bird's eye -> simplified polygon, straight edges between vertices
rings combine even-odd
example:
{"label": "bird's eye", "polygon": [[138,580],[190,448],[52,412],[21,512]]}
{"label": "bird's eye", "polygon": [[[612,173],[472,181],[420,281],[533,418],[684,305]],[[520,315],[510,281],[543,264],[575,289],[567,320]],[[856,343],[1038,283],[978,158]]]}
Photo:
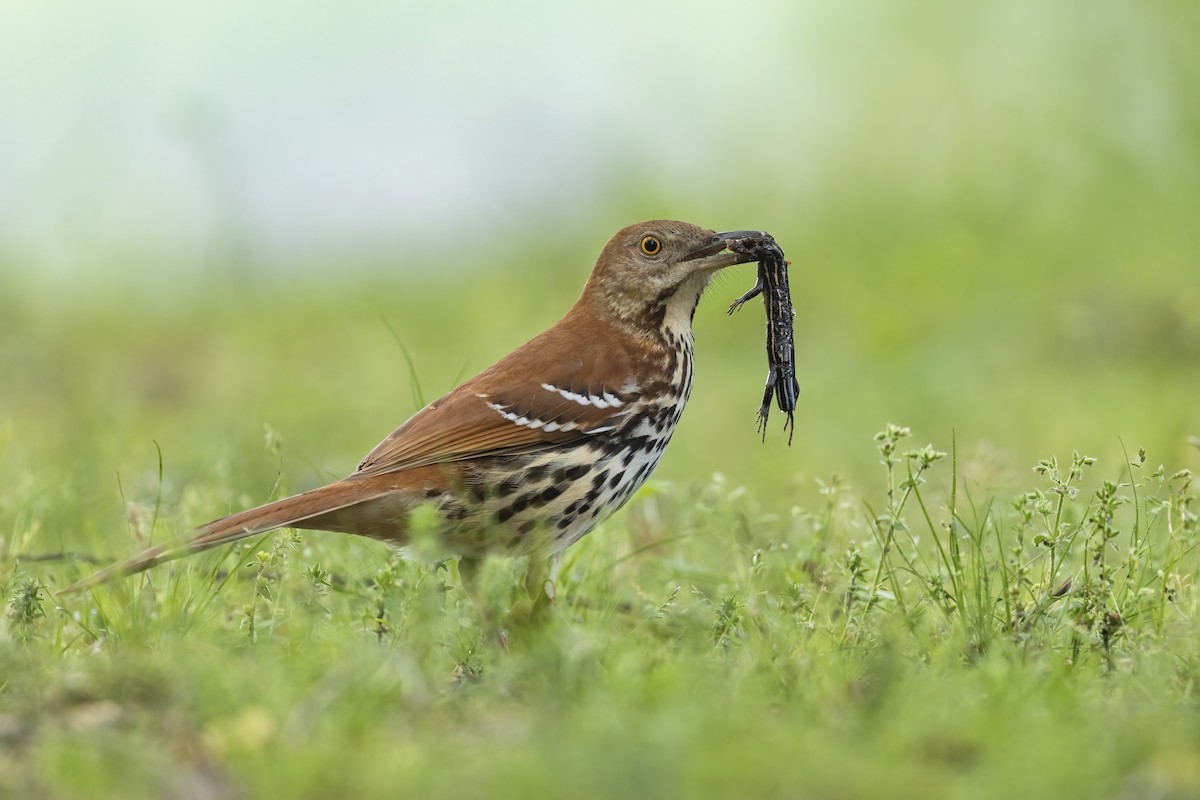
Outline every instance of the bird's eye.
{"label": "bird's eye", "polygon": [[641,241],[640,245],[641,251],[647,255],[653,256],[658,254],[662,250],[662,245],[659,239],[653,236],[645,236]]}

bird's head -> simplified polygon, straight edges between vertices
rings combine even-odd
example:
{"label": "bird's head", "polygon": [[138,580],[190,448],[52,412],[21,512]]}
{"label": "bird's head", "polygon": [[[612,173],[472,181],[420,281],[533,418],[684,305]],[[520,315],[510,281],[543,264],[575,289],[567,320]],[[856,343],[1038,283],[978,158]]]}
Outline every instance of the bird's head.
{"label": "bird's head", "polygon": [[728,252],[728,240],[747,236],[751,232],[739,231],[719,233],[684,222],[664,220],[656,220],[631,225],[617,232],[602,249],[580,301],[598,306],[597,310],[631,322],[647,321],[677,327],[685,322],[688,326],[702,291],[713,274],[723,268],[752,260],[748,254]]}

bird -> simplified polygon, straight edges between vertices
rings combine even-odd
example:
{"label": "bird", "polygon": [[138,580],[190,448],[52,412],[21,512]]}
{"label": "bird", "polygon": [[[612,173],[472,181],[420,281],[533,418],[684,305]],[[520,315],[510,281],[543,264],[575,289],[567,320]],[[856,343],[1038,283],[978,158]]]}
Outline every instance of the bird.
{"label": "bird", "polygon": [[155,546],[69,585],[64,594],[141,572],[163,562],[284,527],[357,534],[403,547],[408,541],[411,516],[417,507],[431,506],[440,524],[439,542],[465,560],[497,554],[554,558],[626,503],[656,468],[683,412],[693,385],[693,316],[703,292],[715,272],[753,257],[727,249],[730,242],[758,232],[717,232],[680,221],[654,220],[623,227],[605,243],[577,301],[556,324],[413,415],[379,443],[347,478],[203,524],[179,544]]}

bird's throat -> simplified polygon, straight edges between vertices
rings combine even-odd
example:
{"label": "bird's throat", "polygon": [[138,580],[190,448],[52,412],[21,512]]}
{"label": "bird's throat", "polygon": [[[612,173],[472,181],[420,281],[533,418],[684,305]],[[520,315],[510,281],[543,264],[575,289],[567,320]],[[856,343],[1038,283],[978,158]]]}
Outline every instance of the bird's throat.
{"label": "bird's throat", "polygon": [[660,325],[664,339],[692,342],[692,322],[701,296],[711,277],[709,273],[694,273],[685,279],[665,301],[665,306]]}

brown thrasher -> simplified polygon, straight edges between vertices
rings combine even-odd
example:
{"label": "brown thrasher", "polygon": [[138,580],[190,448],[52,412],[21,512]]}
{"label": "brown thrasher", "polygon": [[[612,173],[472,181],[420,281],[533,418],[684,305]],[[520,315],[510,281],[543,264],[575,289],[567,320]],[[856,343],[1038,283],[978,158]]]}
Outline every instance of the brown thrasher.
{"label": "brown thrasher", "polygon": [[161,562],[285,526],[357,534],[402,545],[407,541],[409,512],[420,504],[431,504],[443,522],[441,538],[449,550],[474,558],[489,552],[549,556],[571,545],[626,502],[656,467],[689,398],[693,377],[693,315],[703,290],[714,272],[752,257],[726,251],[726,242],[753,232],[717,233],[678,221],[650,221],[623,228],[605,244],[579,300],[557,324],[411,417],[368,454],[353,474],[343,480],[201,525],[194,539],[173,547],[154,547],[71,585],[66,591],[79,590],[115,577],[137,573]]}

